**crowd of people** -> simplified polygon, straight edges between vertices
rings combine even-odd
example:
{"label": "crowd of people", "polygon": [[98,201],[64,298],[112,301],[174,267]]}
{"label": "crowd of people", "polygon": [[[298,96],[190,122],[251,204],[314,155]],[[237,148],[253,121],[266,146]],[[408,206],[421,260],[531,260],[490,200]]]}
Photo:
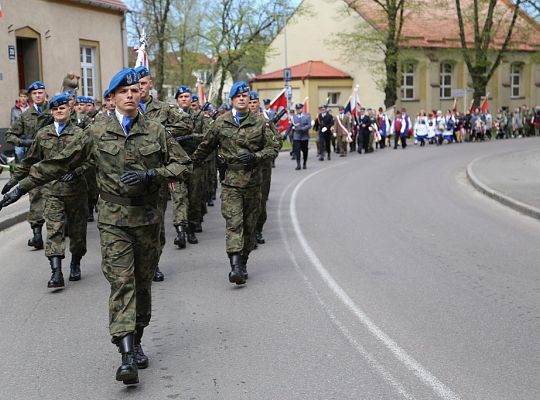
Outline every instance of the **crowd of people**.
{"label": "crowd of people", "polygon": [[[348,152],[371,153],[377,148],[394,147],[406,148],[409,139],[419,146],[481,141],[487,140],[534,136],[540,135],[540,107],[533,108],[524,105],[512,111],[502,107],[494,116],[488,109],[482,111],[478,108],[465,114],[460,113],[456,110],[434,110],[428,113],[422,110],[415,117],[411,117],[405,108],[386,113],[381,106],[378,110],[360,107],[353,114],[341,105],[335,117],[327,105],[321,105],[315,120],[306,112],[303,104],[298,104],[290,112],[290,123],[286,135],[293,145],[291,156],[297,163],[296,169],[306,169],[310,131],[314,134],[317,144],[317,157],[319,161],[330,160],[333,152],[344,158]],[[302,158],[303,164],[299,164]]]}

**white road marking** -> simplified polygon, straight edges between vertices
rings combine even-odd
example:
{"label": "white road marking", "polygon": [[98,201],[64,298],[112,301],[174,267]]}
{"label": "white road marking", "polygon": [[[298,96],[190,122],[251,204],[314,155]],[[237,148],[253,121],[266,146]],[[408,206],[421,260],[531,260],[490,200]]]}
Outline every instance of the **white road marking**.
{"label": "white road marking", "polygon": [[[379,342],[383,344],[405,367],[414,373],[423,383],[429,387],[441,398],[445,400],[459,400],[458,395],[440,381],[403,349],[374,323],[365,313],[347,294],[332,277],[310,246],[301,229],[296,210],[296,204],[298,193],[303,184],[314,176],[334,166],[322,169],[310,174],[297,183],[292,193],[289,208],[293,229],[305,253],[323,280],[339,300],[350,309],[357,318]],[[415,399],[412,395],[406,392],[402,385],[368,352],[363,347],[337,318],[330,311],[306,277],[301,271],[287,242],[281,216],[284,197],[292,183],[291,182],[282,193],[280,200],[280,206],[278,210],[281,233],[289,254],[292,259],[296,269],[300,272],[304,279],[312,289],[332,320],[344,335],[378,372],[382,377],[402,394],[406,399]]]}

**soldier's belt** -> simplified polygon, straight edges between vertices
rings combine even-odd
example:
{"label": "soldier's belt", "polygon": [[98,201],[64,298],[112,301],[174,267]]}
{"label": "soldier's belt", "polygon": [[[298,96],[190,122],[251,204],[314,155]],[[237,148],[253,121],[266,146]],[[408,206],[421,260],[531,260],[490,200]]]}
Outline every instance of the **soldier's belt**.
{"label": "soldier's belt", "polygon": [[100,192],[100,197],[104,200],[112,203],[121,205],[126,206],[142,206],[150,204],[157,204],[158,196],[157,192],[146,196],[132,197],[123,197],[104,192]]}
{"label": "soldier's belt", "polygon": [[249,171],[254,169],[255,168],[255,164],[243,165],[245,164],[227,164],[227,168],[230,170],[239,171]]}

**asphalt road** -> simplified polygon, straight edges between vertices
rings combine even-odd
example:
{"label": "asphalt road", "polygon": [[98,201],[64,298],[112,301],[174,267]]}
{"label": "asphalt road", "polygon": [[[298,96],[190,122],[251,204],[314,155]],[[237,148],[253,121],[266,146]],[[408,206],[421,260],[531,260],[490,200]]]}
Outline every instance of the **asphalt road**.
{"label": "asphalt road", "polygon": [[228,263],[224,250],[224,225],[217,203],[206,218],[200,243],[179,251],[172,246],[173,227],[168,224],[168,242],[160,264],[167,280],[154,285],[154,315],[142,341],[151,366],[140,372],[141,385],[128,389],[113,379],[121,357],[109,342],[107,306],[108,286],[99,269],[100,259],[95,222],[89,226],[89,254],[84,258],[82,282],[69,283],[64,291],[51,292],[45,287],[50,273],[42,251],[31,251],[25,246],[30,232],[25,222],[0,233],[1,276],[0,305],[1,399],[322,399],[540,399],[539,367],[540,279],[539,222],[505,207],[475,191],[465,178],[466,165],[479,156],[540,147],[540,139],[516,140],[382,151],[317,162],[312,151],[307,171],[294,171],[294,163],[284,155],[278,157],[269,206],[270,219],[265,230],[267,243],[254,252],[248,264],[250,276],[247,286],[237,287],[227,282]]}

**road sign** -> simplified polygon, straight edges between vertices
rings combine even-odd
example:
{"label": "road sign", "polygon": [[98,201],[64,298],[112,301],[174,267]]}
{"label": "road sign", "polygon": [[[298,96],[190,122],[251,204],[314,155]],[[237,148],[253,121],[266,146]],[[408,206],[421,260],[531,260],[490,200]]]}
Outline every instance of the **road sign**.
{"label": "road sign", "polygon": [[289,81],[291,80],[291,69],[289,68],[284,68],[284,80],[288,82]]}

